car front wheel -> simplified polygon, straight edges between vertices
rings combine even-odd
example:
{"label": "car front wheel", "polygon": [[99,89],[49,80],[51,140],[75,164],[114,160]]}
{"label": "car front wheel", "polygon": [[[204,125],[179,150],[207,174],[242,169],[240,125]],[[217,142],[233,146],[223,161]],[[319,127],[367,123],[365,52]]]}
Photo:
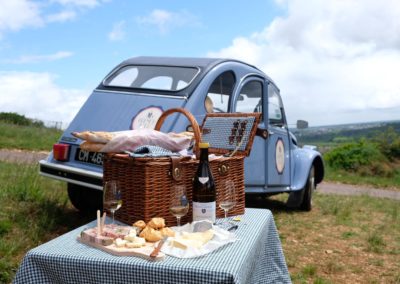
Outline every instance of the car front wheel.
{"label": "car front wheel", "polygon": [[68,195],[71,202],[73,206],[81,212],[85,214],[95,214],[97,210],[102,210],[103,196],[102,191],[95,189],[82,186],[71,183],[68,183],[67,190],[68,188]]}
{"label": "car front wheel", "polygon": [[312,207],[312,196],[315,189],[315,174],[314,167],[311,167],[307,181],[305,186],[303,190],[304,192],[302,203],[301,203],[299,208],[302,210],[307,211],[311,211]]}

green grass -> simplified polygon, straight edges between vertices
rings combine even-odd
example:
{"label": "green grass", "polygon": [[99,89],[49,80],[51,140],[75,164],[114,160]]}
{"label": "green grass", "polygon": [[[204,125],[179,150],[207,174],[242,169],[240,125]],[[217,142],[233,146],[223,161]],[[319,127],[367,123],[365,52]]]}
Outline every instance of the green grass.
{"label": "green grass", "polygon": [[400,168],[396,170],[396,174],[392,177],[366,176],[362,176],[358,174],[349,172],[344,170],[335,170],[325,164],[325,176],[324,180],[343,183],[359,185],[368,185],[379,188],[400,188]]}
{"label": "green grass", "polygon": [[315,193],[313,201],[314,207],[311,212],[290,211],[285,208],[286,195],[276,195],[265,201],[266,207],[273,211],[275,220],[281,239],[284,252],[293,283],[399,283],[400,259],[400,201],[366,196],[344,196]]}
{"label": "green grass", "polygon": [[53,128],[40,127],[28,126],[21,126],[7,123],[0,121],[0,148],[16,149],[33,150],[38,151],[43,150],[48,151],[52,149],[52,145],[58,141],[63,132],[60,130]]}
{"label": "green grass", "polygon": [[53,238],[89,221],[89,218],[83,218],[70,206],[66,192],[65,183],[58,182],[50,179],[39,176],[37,166],[25,166],[9,163],[0,162],[0,256],[0,283],[7,283],[11,282],[24,254],[30,249]]}

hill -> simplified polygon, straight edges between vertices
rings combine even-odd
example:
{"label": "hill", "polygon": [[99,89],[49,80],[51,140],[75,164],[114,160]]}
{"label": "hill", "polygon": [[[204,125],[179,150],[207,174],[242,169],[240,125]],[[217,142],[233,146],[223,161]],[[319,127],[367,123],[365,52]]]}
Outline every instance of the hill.
{"label": "hill", "polygon": [[339,125],[327,126],[312,127],[304,129],[290,129],[297,138],[300,145],[309,144],[324,145],[331,144],[333,145],[356,140],[363,138],[369,139],[373,139],[390,130],[400,134],[400,121],[388,121],[384,122],[379,122],[363,123]]}

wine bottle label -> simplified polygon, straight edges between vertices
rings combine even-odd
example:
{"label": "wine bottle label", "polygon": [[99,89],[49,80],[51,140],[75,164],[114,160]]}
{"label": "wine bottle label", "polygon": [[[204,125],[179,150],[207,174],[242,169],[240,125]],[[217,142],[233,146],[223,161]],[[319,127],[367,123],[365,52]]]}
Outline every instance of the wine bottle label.
{"label": "wine bottle label", "polygon": [[216,203],[215,201],[213,202],[193,202],[193,221],[208,220],[212,221],[214,224],[216,220]]}
{"label": "wine bottle label", "polygon": [[204,184],[208,182],[209,181],[209,177],[198,177],[200,183]]}

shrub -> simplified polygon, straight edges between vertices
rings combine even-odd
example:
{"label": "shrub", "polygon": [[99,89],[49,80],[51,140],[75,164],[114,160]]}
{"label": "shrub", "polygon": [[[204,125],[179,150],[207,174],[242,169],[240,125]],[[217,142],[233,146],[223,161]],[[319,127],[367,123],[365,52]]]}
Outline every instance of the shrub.
{"label": "shrub", "polygon": [[26,126],[43,127],[44,125],[43,121],[38,120],[34,120],[27,118],[23,115],[11,112],[1,112],[0,115],[0,121],[2,121],[13,124],[18,125]]}
{"label": "shrub", "polygon": [[359,141],[345,144],[334,149],[325,154],[325,159],[329,166],[335,169],[342,169],[356,172],[365,166],[370,166],[374,162],[386,162],[386,158],[380,151],[376,143],[365,141],[367,140],[361,140]]}
{"label": "shrub", "polygon": [[389,127],[389,128],[375,139],[376,143],[378,143],[380,151],[391,161],[393,161],[397,159],[400,159],[400,135],[393,127]]}

